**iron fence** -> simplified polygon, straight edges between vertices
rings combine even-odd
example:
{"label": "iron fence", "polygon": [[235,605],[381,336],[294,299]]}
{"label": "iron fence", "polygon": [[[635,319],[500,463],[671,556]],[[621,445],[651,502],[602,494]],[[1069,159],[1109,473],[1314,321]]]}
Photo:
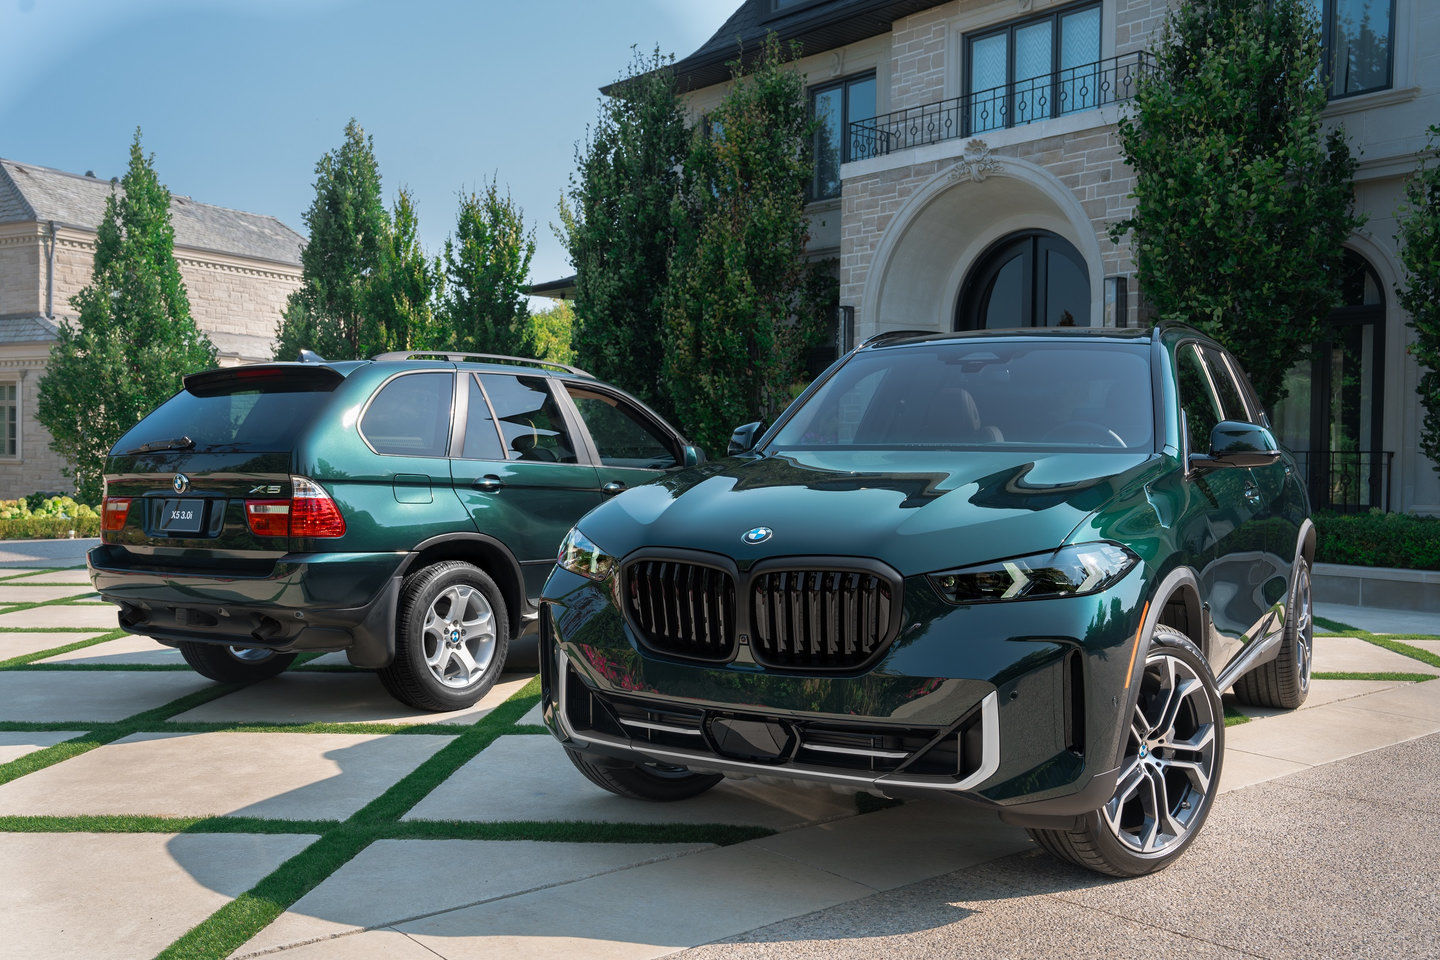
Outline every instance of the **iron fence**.
{"label": "iron fence", "polygon": [[1303,479],[1307,486],[1313,509],[1325,509],[1341,512],[1362,512],[1377,508],[1390,512],[1390,483],[1394,451],[1367,451],[1293,451]]}

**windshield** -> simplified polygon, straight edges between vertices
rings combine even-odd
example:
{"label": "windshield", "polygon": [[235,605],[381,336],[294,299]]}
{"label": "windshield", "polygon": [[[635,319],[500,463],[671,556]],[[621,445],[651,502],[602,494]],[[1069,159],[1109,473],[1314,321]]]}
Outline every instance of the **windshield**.
{"label": "windshield", "polygon": [[1154,422],[1148,344],[1132,343],[977,339],[972,341],[919,344],[860,352],[840,369],[781,428],[768,449],[906,449],[910,448],[1128,450],[1153,450]]}

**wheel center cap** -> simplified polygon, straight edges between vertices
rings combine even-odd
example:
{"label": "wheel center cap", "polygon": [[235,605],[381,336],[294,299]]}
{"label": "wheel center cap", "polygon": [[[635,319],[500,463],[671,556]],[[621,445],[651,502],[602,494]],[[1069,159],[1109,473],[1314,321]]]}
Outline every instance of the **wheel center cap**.
{"label": "wheel center cap", "polygon": [[1147,744],[1142,743],[1140,746],[1138,755],[1141,760],[1146,759],[1149,754],[1149,748]]}

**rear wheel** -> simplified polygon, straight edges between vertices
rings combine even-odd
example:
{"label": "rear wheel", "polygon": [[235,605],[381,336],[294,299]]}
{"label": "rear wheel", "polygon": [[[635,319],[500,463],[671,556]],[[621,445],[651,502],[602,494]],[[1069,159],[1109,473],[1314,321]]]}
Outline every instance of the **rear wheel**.
{"label": "rear wheel", "polygon": [[1298,564],[1280,649],[1276,657],[1245,674],[1234,685],[1235,694],[1244,703],[1255,706],[1293,710],[1303,704],[1310,684],[1313,655],[1313,614],[1310,565],[1302,559]]}
{"label": "rear wheel", "polygon": [[707,791],[724,778],[718,774],[695,774],[684,767],[651,762],[629,766],[611,766],[596,758],[592,758],[579,751],[567,747],[566,752],[573,764],[590,781],[612,793],[625,798],[661,802],[677,801],[691,798]]}
{"label": "rear wheel", "polygon": [[390,665],[378,671],[382,684],[396,699],[420,710],[451,711],[471,707],[491,689],[503,668],[509,641],[508,616],[503,597],[494,581],[480,568],[462,561],[445,561],[424,568],[407,577],[402,587],[397,626],[395,658]]}
{"label": "rear wheel", "polygon": [[236,647],[185,641],[176,645],[189,666],[202,675],[215,681],[246,683],[270,678],[284,671],[297,658],[295,653],[279,653],[261,648]]}
{"label": "rear wheel", "polygon": [[1097,872],[1114,876],[1137,876],[1160,870],[1178,858],[1198,834],[1208,814],[1219,779],[1223,754],[1223,708],[1210,670],[1199,651],[1178,631],[1157,625],[1140,679],[1139,695],[1130,719],[1116,793],[1098,810],[1084,816],[1079,830],[1030,830],[1031,837],[1052,855]]}

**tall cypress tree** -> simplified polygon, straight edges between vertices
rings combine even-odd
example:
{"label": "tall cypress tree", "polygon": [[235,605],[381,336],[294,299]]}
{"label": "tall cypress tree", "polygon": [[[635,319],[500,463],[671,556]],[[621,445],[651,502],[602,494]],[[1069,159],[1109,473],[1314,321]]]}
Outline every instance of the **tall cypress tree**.
{"label": "tall cypress tree", "polygon": [[1353,162],[1342,130],[1321,136],[1321,115],[1327,102],[1320,62],[1319,27],[1306,0],[1185,0],[1170,17],[1166,39],[1157,52],[1158,75],[1140,85],[1133,113],[1118,124],[1122,149],[1136,176],[1134,213],[1111,231],[1117,242],[1131,230],[1141,289],[1162,316],[1182,320],[1215,335],[1238,355],[1264,401],[1272,406],[1285,397],[1285,372],[1310,353],[1326,316],[1338,301],[1343,241],[1361,222],[1353,213]]}
{"label": "tall cypress tree", "polygon": [[71,299],[78,320],[62,323],[39,389],[37,418],[52,436],[51,447],[64,458],[82,502],[96,503],[101,495],[104,456],[115,442],[144,416],[179,390],[183,375],[216,365],[215,348],[195,325],[174,253],[174,233],[170,218],[170,195],[155,173],[153,156],[144,155],[138,127],[131,145],[128,170],[108,199],[98,232],[91,283]]}
{"label": "tall cypress tree", "polygon": [[293,360],[301,348],[310,348],[329,360],[360,359],[373,351],[374,344],[366,342],[366,313],[371,301],[370,287],[382,267],[390,222],[381,196],[381,181],[371,139],[353,118],[347,123],[342,145],[324,155],[316,165],[315,199],[303,218],[310,234],[302,254],[302,287],[290,295],[277,336],[276,359]]}
{"label": "tall cypress tree", "polygon": [[667,412],[671,403],[662,385],[664,348],[662,305],[670,254],[676,239],[672,200],[682,190],[683,164],[689,150],[689,133],[669,59],[657,50],[647,57],[636,53],[627,72],[600,106],[599,117],[586,145],[577,152],[578,174],[571,179],[567,202],[561,208],[562,233],[576,272],[574,347],[578,363],[602,378],[619,384]]}
{"label": "tall cypress tree", "polygon": [[520,355],[527,351],[528,303],[524,291],[535,246],[534,229],[527,230],[521,208],[492,181],[482,192],[461,195],[455,235],[446,241],[443,259],[445,275],[445,294],[441,311],[442,334],[451,349]]}
{"label": "tall cypress tree", "polygon": [[443,277],[440,262],[426,256],[418,238],[418,219],[409,190],[401,189],[393,208],[384,241],[380,265],[373,277],[368,293],[368,311],[364,319],[363,345],[367,354],[395,350],[417,350],[448,347],[441,341],[435,314],[437,290]]}

